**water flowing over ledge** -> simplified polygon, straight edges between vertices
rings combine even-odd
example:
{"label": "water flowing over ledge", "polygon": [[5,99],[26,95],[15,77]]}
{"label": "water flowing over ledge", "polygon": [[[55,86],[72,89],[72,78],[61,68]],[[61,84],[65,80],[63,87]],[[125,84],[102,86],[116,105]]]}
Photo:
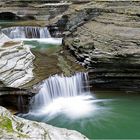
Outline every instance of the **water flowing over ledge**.
{"label": "water flowing over ledge", "polygon": [[2,32],[10,38],[12,39],[19,38],[50,38],[51,36],[47,27],[39,27],[25,26],[21,27],[23,26],[19,27],[21,26],[17,27],[11,27],[2,29]]}
{"label": "water flowing over ledge", "polygon": [[61,45],[62,43],[62,38],[52,38],[50,33],[47,27],[41,27],[25,26],[19,26],[17,27],[13,27],[5,28],[1,30],[3,33],[4,34],[9,38],[14,40],[15,41],[29,41],[27,42],[32,41],[30,42],[35,41],[36,41],[40,43],[47,44]]}
{"label": "water flowing over ledge", "polygon": [[34,98],[32,101],[30,110],[29,114],[40,115],[46,114],[46,115],[53,117],[53,115],[57,115],[55,114],[61,113],[65,115],[70,118],[77,118],[85,116],[87,116],[96,108],[93,106],[92,105],[94,97],[91,95],[88,83],[88,77],[87,73],[78,73],[71,77],[66,77],[62,75],[61,76],[57,75],[55,75],[51,77],[43,83],[39,92]]}
{"label": "water flowing over ledge", "polygon": [[59,97],[71,97],[81,95],[85,93],[85,92],[89,92],[89,90],[87,80],[87,74],[85,73],[78,73],[71,77],[66,77],[62,75],[61,76],[57,75],[52,76],[45,81],[42,86],[39,92],[40,93],[35,96],[33,107],[35,105],[39,106],[43,106],[48,104],[53,100]]}

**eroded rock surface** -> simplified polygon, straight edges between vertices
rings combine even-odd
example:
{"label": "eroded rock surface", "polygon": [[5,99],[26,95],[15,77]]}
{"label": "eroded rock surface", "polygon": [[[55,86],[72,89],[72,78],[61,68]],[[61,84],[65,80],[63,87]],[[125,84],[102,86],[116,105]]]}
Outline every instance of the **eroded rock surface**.
{"label": "eroded rock surface", "polygon": [[71,52],[77,59],[80,64],[84,65],[90,69],[91,73],[90,77],[93,81],[91,82],[95,85],[98,84],[102,87],[123,88],[131,88],[139,90],[140,84],[140,74],[139,70],[140,66],[140,17],[139,19],[140,11],[140,1],[112,1],[108,2],[102,1],[95,1],[88,4],[79,7],[75,9],[76,10],[68,15],[68,20],[65,27],[67,37],[64,40],[64,44]]}
{"label": "eroded rock surface", "polygon": [[31,52],[29,48],[30,47],[26,45],[22,42],[17,42],[13,41],[7,37],[3,34],[1,32],[0,37],[0,81],[5,85],[11,87],[17,87],[29,82],[30,81],[32,80],[34,76],[33,75],[33,71],[32,73],[33,67],[33,61],[35,57],[34,56]]}
{"label": "eroded rock surface", "polygon": [[59,14],[63,13],[69,6],[69,4],[66,0],[66,2],[60,1],[55,1],[45,0],[47,1],[41,0],[36,1],[22,0],[16,0],[12,1],[6,1],[0,2],[0,16],[2,20],[12,20],[16,21],[21,20],[44,20],[44,21],[54,17]]}
{"label": "eroded rock surface", "polygon": [[40,123],[23,119],[15,116],[10,113],[9,111],[4,108],[0,106],[0,139],[4,140],[8,139],[17,140],[21,139],[24,140],[37,140],[35,139],[42,140],[88,140],[85,136],[75,131],[71,130],[64,129],[51,126],[44,123]]}

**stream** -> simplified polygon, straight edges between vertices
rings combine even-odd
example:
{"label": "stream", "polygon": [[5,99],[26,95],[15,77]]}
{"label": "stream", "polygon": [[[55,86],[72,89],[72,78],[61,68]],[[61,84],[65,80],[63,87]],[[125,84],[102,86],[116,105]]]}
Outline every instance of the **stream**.
{"label": "stream", "polygon": [[[113,91],[113,90],[108,91],[104,90],[94,90],[90,91],[88,87],[88,79],[86,73],[76,73],[71,77],[66,77],[62,75],[55,75],[51,77],[42,84],[42,88],[32,101],[30,104],[30,109],[29,113],[25,114],[18,114],[18,116],[31,120],[40,122],[44,122],[51,125],[63,128],[66,128],[79,131],[86,136],[91,139],[133,139],[140,138],[140,94],[132,92]],[[35,50],[43,51],[46,50],[45,46],[44,41],[50,41],[51,45],[48,45],[48,49],[52,47],[58,47],[51,43],[55,41],[50,38],[42,39],[28,39],[24,38],[25,43],[32,46],[36,46]],[[14,38],[15,33],[22,33],[18,30],[23,30],[23,34],[17,34],[16,38],[17,37],[25,36],[24,32],[29,32],[35,29],[29,28],[24,29],[20,28],[15,28],[11,30],[6,30],[5,32]],[[45,34],[47,29],[39,33],[40,29],[41,28],[37,28],[34,32],[34,34],[30,34],[31,37],[37,36],[38,38],[44,34]],[[57,45],[60,45],[62,40],[55,40]],[[39,45],[42,41],[41,46]]]}
{"label": "stream", "polygon": [[35,98],[31,106],[29,114],[19,114],[19,116],[28,119],[41,122],[44,122],[51,125],[63,128],[66,128],[79,131],[86,136],[91,139],[95,138],[96,139],[126,139],[139,138],[140,136],[139,129],[140,131],[140,101],[139,103],[140,98],[139,93],[128,92],[114,91],[90,91],[83,89],[83,85],[76,82],[82,82],[79,74],[75,74],[77,75],[68,78],[63,76],[61,77],[57,76],[51,77],[43,84],[41,89],[39,93]]}

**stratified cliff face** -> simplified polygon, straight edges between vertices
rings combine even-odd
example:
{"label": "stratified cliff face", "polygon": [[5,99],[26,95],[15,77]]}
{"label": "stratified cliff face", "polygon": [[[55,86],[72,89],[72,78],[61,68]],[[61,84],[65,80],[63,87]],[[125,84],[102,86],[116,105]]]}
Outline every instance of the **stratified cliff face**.
{"label": "stratified cliff face", "polygon": [[90,77],[92,80],[92,85],[97,86],[111,88],[118,88],[125,89],[123,88],[131,89],[131,88],[139,90],[140,84],[140,70],[139,72],[140,64],[140,1],[133,2],[135,1],[114,1],[106,2],[96,1],[82,6],[74,10],[76,11],[67,15],[68,20],[65,25],[65,30],[67,30],[67,35],[64,40],[64,44],[77,59],[80,64],[84,65],[90,69]]}
{"label": "stratified cliff face", "polygon": [[[5,0],[0,0],[0,20],[17,21],[21,21],[24,23],[20,23],[20,25],[36,25],[45,26],[47,22],[47,24],[49,24],[49,20],[53,18],[58,18],[72,6],[70,5],[77,4],[81,4],[89,2],[91,0],[11,0],[3,1]],[[32,22],[32,19],[33,20],[37,22]],[[26,21],[28,21],[28,22],[24,22]],[[30,20],[31,22],[29,22]]]}
{"label": "stratified cliff face", "polygon": [[15,21],[24,20],[40,20],[47,21],[47,20],[56,16],[59,14],[63,13],[69,7],[70,3],[66,2],[66,3],[61,2],[63,1],[55,0],[40,0],[36,1],[32,0],[10,0],[8,1],[1,1],[0,4],[0,20],[17,20]]}

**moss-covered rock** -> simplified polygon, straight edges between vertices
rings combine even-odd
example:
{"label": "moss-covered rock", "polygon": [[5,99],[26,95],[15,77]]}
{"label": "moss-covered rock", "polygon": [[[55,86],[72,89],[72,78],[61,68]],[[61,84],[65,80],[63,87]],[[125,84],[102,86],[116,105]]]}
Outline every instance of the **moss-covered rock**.
{"label": "moss-covered rock", "polygon": [[10,119],[9,118],[0,116],[0,125],[1,123],[0,128],[5,130],[9,132],[13,132],[12,123]]}
{"label": "moss-covered rock", "polygon": [[14,116],[7,110],[4,108],[0,106],[0,139],[4,139],[19,140],[19,139],[26,140],[37,140],[35,139],[44,140],[88,140],[86,137],[79,133],[75,131],[64,129],[58,128],[48,125],[44,123],[40,123],[27,120]]}

